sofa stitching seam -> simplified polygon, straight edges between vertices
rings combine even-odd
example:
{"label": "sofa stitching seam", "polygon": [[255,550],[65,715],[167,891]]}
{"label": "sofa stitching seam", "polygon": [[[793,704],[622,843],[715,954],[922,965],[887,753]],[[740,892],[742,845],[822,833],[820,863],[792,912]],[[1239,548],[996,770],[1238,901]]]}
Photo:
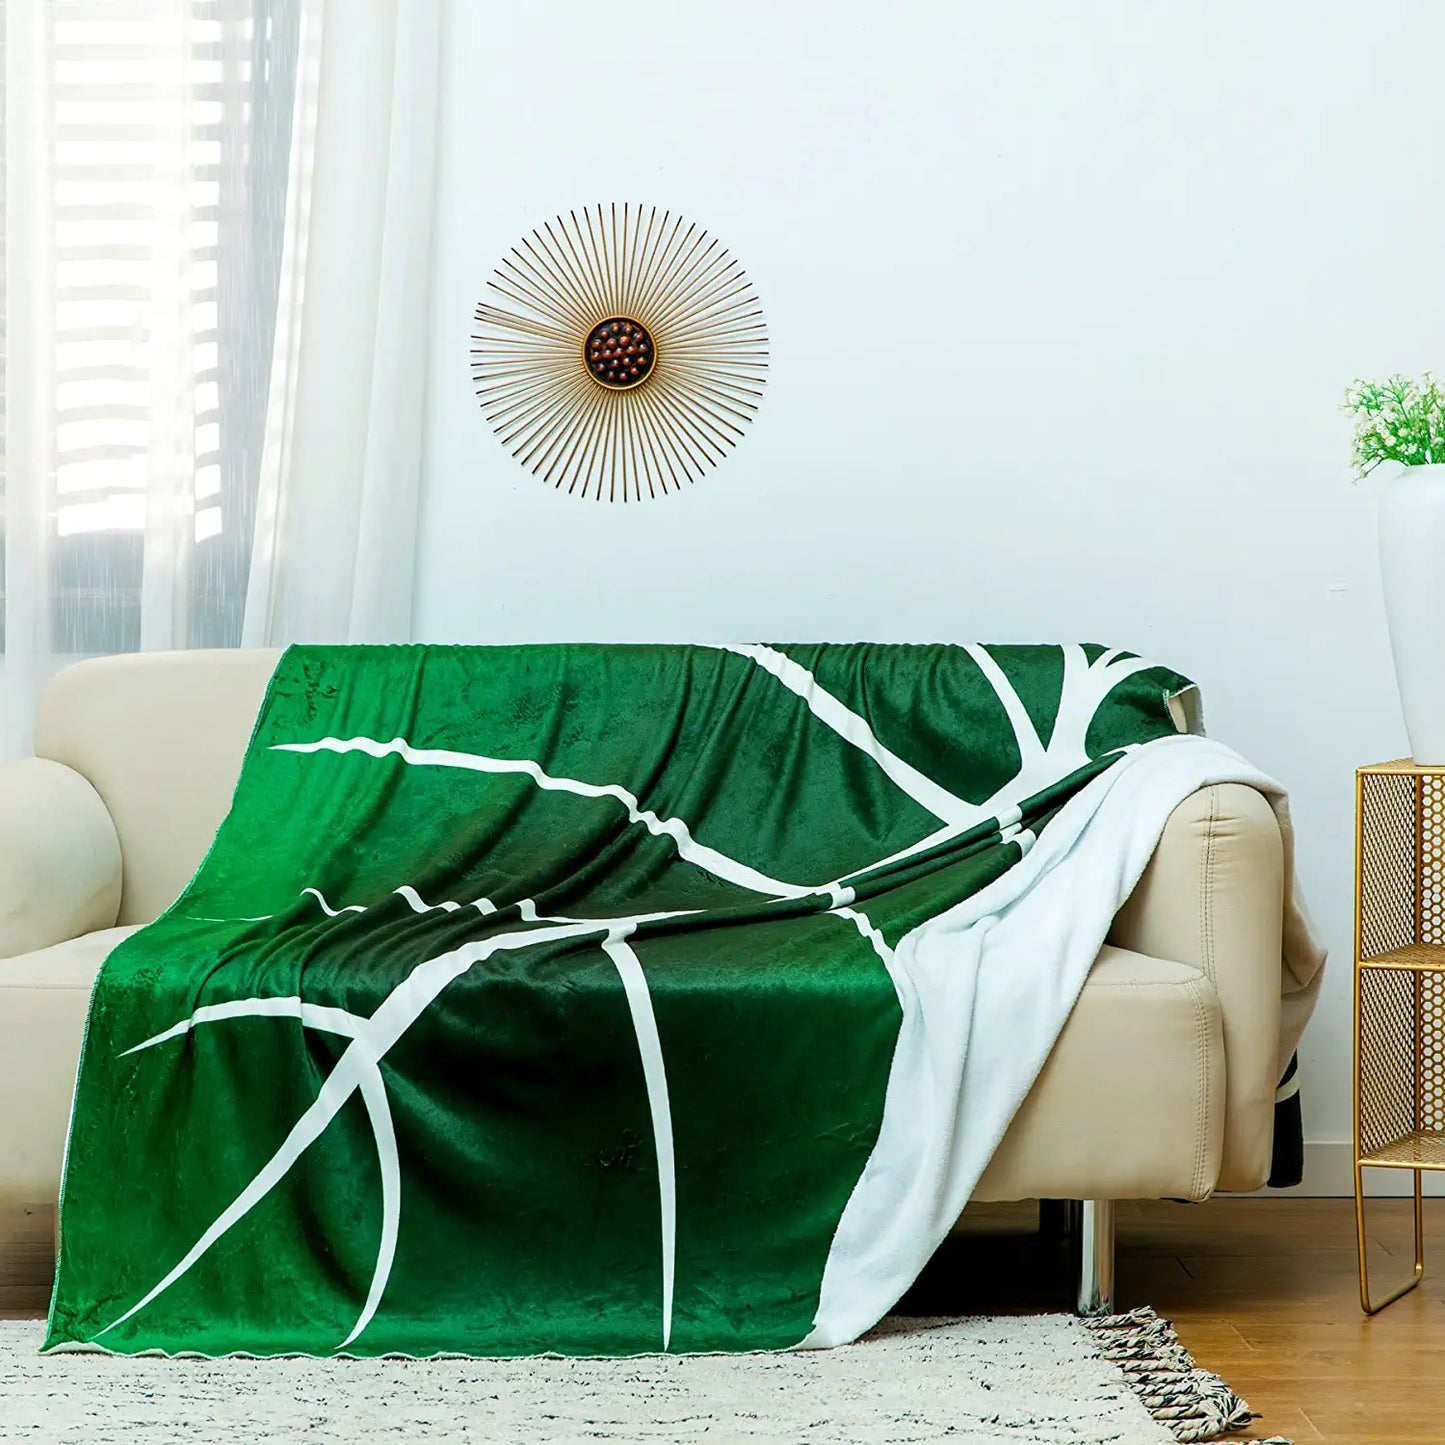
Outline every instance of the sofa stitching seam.
{"label": "sofa stitching seam", "polygon": [[[1200,952],[1203,972],[1213,985],[1215,978],[1213,911],[1214,864],[1218,810],[1218,788],[1213,786],[1209,790],[1209,808],[1205,834],[1205,845],[1201,852]],[[1208,1104],[1207,1049],[1202,1031],[1199,1055],[1199,1088],[1197,1096],[1197,1134],[1200,1152],[1196,1159],[1196,1198],[1202,1188],[1204,1169],[1203,1149],[1206,1137]]]}
{"label": "sofa stitching seam", "polygon": [[1208,1089],[1208,1020],[1201,989],[1195,989],[1193,996],[1197,1034],[1197,1066],[1199,1082],[1197,1103],[1196,1153],[1192,1197],[1200,1198],[1204,1187],[1207,1141]]}
{"label": "sofa stitching seam", "polygon": [[1218,787],[1210,787],[1209,792],[1209,811],[1206,823],[1204,847],[1201,851],[1200,918],[1200,954],[1203,973],[1213,982],[1215,977],[1213,923],[1213,899],[1214,861],[1216,838],[1215,828],[1218,818]]}
{"label": "sofa stitching seam", "polygon": [[1202,973],[1196,973],[1193,977],[1176,979],[1089,980],[1088,987],[1091,991],[1101,989],[1135,989],[1156,988],[1189,989],[1195,988],[1200,982],[1208,982]]}

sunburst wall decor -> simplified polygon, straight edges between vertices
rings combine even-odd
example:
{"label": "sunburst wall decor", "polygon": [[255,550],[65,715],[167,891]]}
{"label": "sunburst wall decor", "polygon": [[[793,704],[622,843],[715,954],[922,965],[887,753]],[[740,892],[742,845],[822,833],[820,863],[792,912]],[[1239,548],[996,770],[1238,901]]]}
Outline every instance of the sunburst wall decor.
{"label": "sunburst wall decor", "polygon": [[725,457],[761,403],[768,360],[768,335],[757,293],[739,263],[705,230],[668,211],[616,202],[559,215],[513,247],[487,283],[494,298],[478,305],[472,352],[472,374],[484,413],[503,444],[535,475],[570,494],[619,501],[657,496],[696,480]]}

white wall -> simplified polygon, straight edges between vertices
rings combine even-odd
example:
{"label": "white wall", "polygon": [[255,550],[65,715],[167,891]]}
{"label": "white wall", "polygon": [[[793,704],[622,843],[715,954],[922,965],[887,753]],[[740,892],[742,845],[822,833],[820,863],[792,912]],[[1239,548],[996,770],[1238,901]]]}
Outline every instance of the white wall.
{"label": "white wall", "polygon": [[[819,0],[551,0],[450,4],[417,634],[427,640],[665,639],[1099,639],[1151,653],[1202,682],[1211,730],[1290,785],[1301,831],[1301,871],[1336,960],[1305,1054],[1308,1136],[1326,1143],[1347,1138],[1352,767],[1405,751],[1379,599],[1371,489],[1351,487],[1340,393],[1350,377],[1445,364],[1440,137],[1445,131],[1445,9],[1433,0],[1222,0],[1162,7],[1153,0],[1031,0],[837,5]],[[626,507],[568,499],[525,474],[490,434],[468,378],[470,318],[491,268],[520,233],[570,206],[617,198],[670,206],[716,231],[746,264],[766,307],[775,353],[767,401],[737,453],[695,489]],[[637,115],[621,137],[597,120],[593,86],[618,75],[635,78]],[[856,379],[858,317],[870,319],[871,380]]]}

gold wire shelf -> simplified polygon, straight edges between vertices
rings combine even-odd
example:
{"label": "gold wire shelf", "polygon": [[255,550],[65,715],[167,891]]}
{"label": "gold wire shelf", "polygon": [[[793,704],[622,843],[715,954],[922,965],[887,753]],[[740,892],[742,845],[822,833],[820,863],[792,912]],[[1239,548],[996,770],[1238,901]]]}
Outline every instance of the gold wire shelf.
{"label": "gold wire shelf", "polygon": [[1358,774],[1366,776],[1409,776],[1418,777],[1438,775],[1445,771],[1445,765],[1430,765],[1417,763],[1411,758],[1401,758],[1362,766],[1357,769]]}
{"label": "gold wire shelf", "polygon": [[[1356,871],[1353,1094],[1356,1214],[1360,1298],[1363,1311],[1371,1316],[1418,1285],[1424,1274],[1423,1175],[1445,1169],[1445,769],[1400,759],[1358,768],[1356,780]],[[1366,1252],[1365,1169],[1411,1170],[1414,1178],[1414,1269],[1405,1282],[1377,1301],[1371,1299]]]}
{"label": "gold wire shelf", "polygon": [[1410,1133],[1377,1149],[1371,1154],[1358,1160],[1359,1164],[1367,1167],[1445,1170],[1445,1131],[1411,1131]]}
{"label": "gold wire shelf", "polygon": [[1384,953],[1358,960],[1359,968],[1376,969],[1417,970],[1422,971],[1445,970],[1445,945],[1435,944],[1410,944]]}

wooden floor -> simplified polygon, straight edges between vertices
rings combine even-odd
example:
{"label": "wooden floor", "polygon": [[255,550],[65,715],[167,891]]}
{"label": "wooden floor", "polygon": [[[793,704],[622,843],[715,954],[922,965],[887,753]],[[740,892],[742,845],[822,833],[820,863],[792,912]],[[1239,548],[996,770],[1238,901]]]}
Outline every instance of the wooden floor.
{"label": "wooden floor", "polygon": [[[1286,1198],[1218,1200],[1199,1206],[1157,1204],[1120,1206],[1119,1307],[1148,1303],[1172,1321],[1199,1363],[1223,1375],[1264,1417],[1238,1441],[1282,1434],[1299,1442],[1329,1441],[1334,1445],[1441,1445],[1445,1440],[1445,1264],[1412,1294],[1370,1320],[1358,1308],[1352,1202]],[[1037,1235],[1031,1206],[985,1206],[970,1212],[966,1231],[943,1248],[900,1308],[912,1313],[1011,1312],[1068,1308],[1063,1245]],[[49,1208],[0,1213],[0,1318],[39,1317],[47,1307],[53,1218]],[[1407,1273],[1411,1255],[1406,1201],[1380,1201],[1372,1213],[1372,1264],[1382,1285]],[[1445,1200],[1427,1202],[1427,1231],[1445,1252]]]}
{"label": "wooden floor", "polygon": [[[1426,1202],[1427,1262],[1434,1239],[1441,1263],[1414,1292],[1371,1319],[1359,1309],[1353,1201],[1339,1199],[1218,1199],[1203,1205],[1121,1204],[1118,1239],[1118,1308],[1149,1304],[1171,1321],[1198,1363],[1222,1375],[1263,1417],[1236,1441],[1281,1435],[1300,1443],[1326,1441],[1334,1445],[1441,1445],[1445,1440],[1445,1199]],[[905,1304],[927,1314],[954,1299],[954,1308],[999,1311],[1068,1307],[1059,1252],[1031,1234],[1031,1207],[986,1206],[970,1212],[969,1233],[937,1257]],[[1408,1201],[1372,1201],[1370,1219],[1372,1286],[1377,1296],[1409,1275],[1413,1258]],[[966,1297],[959,1285],[970,1274],[986,1278],[986,1290]]]}

